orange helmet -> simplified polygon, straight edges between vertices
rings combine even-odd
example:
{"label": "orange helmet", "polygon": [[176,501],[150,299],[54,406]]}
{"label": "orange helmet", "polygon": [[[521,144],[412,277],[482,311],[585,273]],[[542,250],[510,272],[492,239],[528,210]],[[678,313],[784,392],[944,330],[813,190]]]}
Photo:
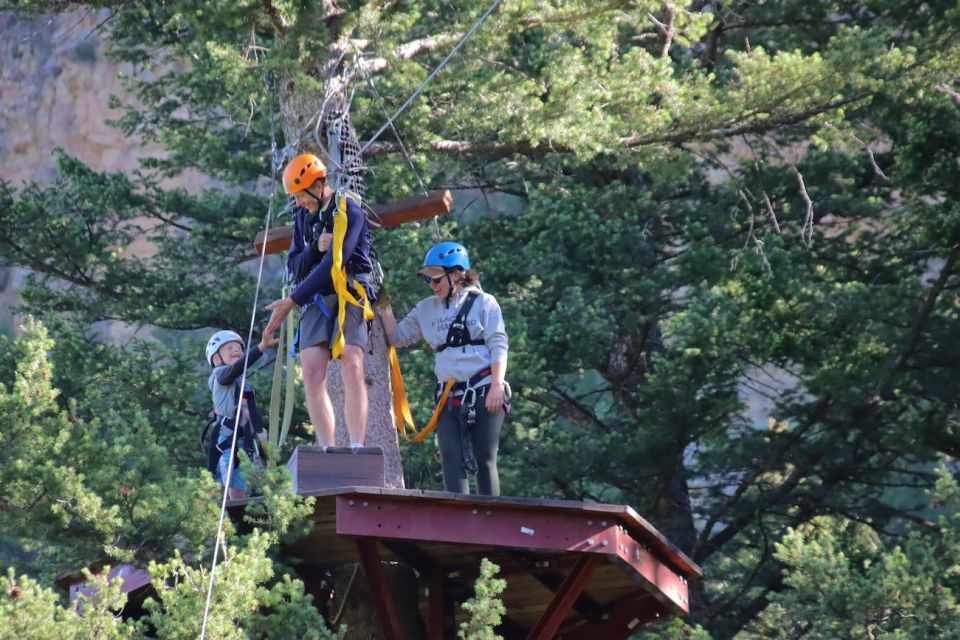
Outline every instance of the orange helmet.
{"label": "orange helmet", "polygon": [[282,180],[285,192],[289,195],[302,191],[310,187],[317,179],[327,177],[327,171],[325,165],[314,154],[301,154],[292,159],[284,169]]}

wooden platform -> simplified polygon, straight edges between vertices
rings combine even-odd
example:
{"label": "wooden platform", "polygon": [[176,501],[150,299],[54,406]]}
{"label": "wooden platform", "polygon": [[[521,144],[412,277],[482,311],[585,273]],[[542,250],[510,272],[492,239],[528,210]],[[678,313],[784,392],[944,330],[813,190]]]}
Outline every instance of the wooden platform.
{"label": "wooden platform", "polygon": [[303,569],[321,570],[353,562],[362,562],[375,594],[386,639],[402,637],[381,562],[398,561],[413,567],[429,585],[429,595],[421,605],[431,640],[455,637],[455,625],[449,624],[451,618],[464,619],[458,603],[471,597],[482,557],[497,563],[508,585],[502,598],[508,614],[499,631],[505,638],[559,638],[600,640],[626,638],[644,624],[689,611],[688,582],[703,577],[699,568],[629,507],[554,500],[473,496],[445,493],[363,487],[344,487],[298,493],[316,497],[312,532],[284,549],[284,555],[297,559]]}

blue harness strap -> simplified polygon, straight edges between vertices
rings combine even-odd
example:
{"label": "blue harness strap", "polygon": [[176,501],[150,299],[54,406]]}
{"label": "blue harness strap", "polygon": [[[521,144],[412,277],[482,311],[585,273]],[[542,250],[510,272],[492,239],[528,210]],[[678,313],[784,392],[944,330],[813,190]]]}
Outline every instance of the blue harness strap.
{"label": "blue harness strap", "polygon": [[327,307],[323,301],[322,297],[318,293],[314,295],[313,304],[316,305],[327,320],[333,321],[334,317],[332,311]]}

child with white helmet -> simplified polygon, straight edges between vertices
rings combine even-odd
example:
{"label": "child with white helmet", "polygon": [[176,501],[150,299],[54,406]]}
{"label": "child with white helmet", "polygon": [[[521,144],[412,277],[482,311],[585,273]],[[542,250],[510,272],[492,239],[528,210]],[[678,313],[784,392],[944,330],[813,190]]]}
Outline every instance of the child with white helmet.
{"label": "child with white helmet", "polygon": [[237,436],[237,452],[242,448],[254,464],[262,464],[261,442],[265,440],[263,421],[257,409],[255,396],[249,384],[240,385],[244,369],[257,361],[265,351],[277,343],[277,339],[265,333],[260,343],[248,351],[244,358],[244,342],[240,335],[228,330],[218,331],[208,340],[205,351],[207,361],[213,369],[208,379],[208,385],[211,391],[214,414],[214,420],[208,453],[208,468],[222,486],[229,474],[230,480],[228,495],[231,500],[247,497],[248,485],[237,467],[238,459],[234,454],[232,474],[229,469],[231,461],[230,452],[239,403],[239,432]]}

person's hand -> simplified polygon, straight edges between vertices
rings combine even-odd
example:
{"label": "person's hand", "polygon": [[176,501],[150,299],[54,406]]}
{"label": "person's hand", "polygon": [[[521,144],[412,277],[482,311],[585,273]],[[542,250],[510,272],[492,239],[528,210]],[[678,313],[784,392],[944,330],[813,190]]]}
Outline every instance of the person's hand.
{"label": "person's hand", "polygon": [[318,248],[321,252],[325,252],[329,250],[332,243],[333,237],[332,233],[322,233],[317,240],[317,244]]}
{"label": "person's hand", "polygon": [[494,382],[490,386],[485,399],[485,407],[489,413],[496,413],[502,410],[504,402],[504,391],[503,384],[498,384]]}
{"label": "person's hand", "polygon": [[385,285],[381,284],[377,290],[376,295],[376,301],[375,306],[384,309],[390,307],[391,297]]}
{"label": "person's hand", "polygon": [[258,345],[258,348],[262,354],[264,352],[268,349],[277,345],[279,340],[275,337],[273,333],[267,333],[265,332],[262,337]]}
{"label": "person's hand", "polygon": [[264,335],[273,335],[280,326],[287,315],[291,311],[297,306],[291,297],[286,297],[282,299],[275,301],[266,306],[267,310],[271,311],[271,316],[264,331]]}

